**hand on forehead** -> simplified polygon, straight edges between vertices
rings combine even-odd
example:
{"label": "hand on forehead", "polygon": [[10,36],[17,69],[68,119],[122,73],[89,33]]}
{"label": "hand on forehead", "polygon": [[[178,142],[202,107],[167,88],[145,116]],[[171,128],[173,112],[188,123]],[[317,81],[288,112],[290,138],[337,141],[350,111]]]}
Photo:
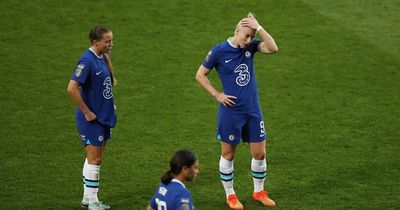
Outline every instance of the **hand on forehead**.
{"label": "hand on forehead", "polygon": [[253,17],[247,17],[245,18],[244,18],[240,21],[248,21],[255,20],[255,18]]}
{"label": "hand on forehead", "polygon": [[247,18],[243,18],[240,22],[240,26],[243,27],[250,27],[248,28],[256,29],[258,26],[259,25],[256,19],[251,17],[245,17]]}

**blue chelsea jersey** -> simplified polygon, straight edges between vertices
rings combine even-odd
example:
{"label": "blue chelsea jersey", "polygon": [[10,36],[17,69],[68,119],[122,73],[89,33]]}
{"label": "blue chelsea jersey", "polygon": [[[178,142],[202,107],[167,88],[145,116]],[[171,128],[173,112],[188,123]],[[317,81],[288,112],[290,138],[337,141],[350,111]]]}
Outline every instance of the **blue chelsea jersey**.
{"label": "blue chelsea jersey", "polygon": [[223,92],[227,95],[231,95],[237,97],[235,101],[235,106],[226,108],[220,103],[220,111],[231,113],[247,113],[260,111],[259,100],[258,96],[257,83],[254,72],[253,59],[255,54],[258,50],[258,45],[262,42],[257,39],[253,39],[251,43],[244,48],[239,48],[230,43],[229,39],[212,48],[207,57],[203,62],[202,65],[211,71],[214,67],[217,71],[223,87]]}
{"label": "blue chelsea jersey", "polygon": [[[101,124],[105,126],[114,127],[116,123],[116,117],[114,107],[114,99],[113,97],[111,77],[108,67],[103,57],[99,57],[91,48],[82,55],[78,62],[77,66],[71,79],[77,81],[80,85],[80,92],[81,96],[88,107],[97,117],[97,121]],[[77,115],[84,115],[78,107]]]}
{"label": "blue chelsea jersey", "polygon": [[173,179],[171,182],[166,185],[161,183],[157,189],[151,201],[150,202],[150,206],[155,210],[159,209],[168,210],[194,210],[194,205],[193,205],[191,193],[186,189],[184,184],[177,179]]}

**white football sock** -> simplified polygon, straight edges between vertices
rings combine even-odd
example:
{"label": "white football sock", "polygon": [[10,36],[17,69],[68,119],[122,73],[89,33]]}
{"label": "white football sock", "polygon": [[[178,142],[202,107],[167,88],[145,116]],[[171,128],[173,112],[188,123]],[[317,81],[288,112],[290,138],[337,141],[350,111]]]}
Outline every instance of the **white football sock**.
{"label": "white football sock", "polygon": [[224,187],[226,194],[227,198],[230,194],[235,194],[235,192],[233,186],[234,171],[234,167],[233,160],[231,161],[225,159],[221,156],[219,164],[220,176],[221,181]]}
{"label": "white football sock", "polygon": [[82,171],[83,181],[83,189],[84,187],[83,199],[84,199],[88,198],[87,193],[86,187],[85,184],[85,173],[88,173],[84,171],[86,170],[84,169],[88,168],[86,166],[88,163],[87,159],[85,157],[85,160]]}
{"label": "white football sock", "polygon": [[261,160],[257,160],[253,158],[252,157],[251,166],[251,173],[253,177],[254,187],[254,192],[259,192],[264,190],[264,184],[265,178],[267,174],[266,172],[267,168],[266,160],[265,159]]}
{"label": "white football sock", "polygon": [[85,188],[84,193],[87,197],[89,199],[89,203],[94,203],[99,201],[97,195],[97,194],[99,187],[99,180],[100,166],[96,165],[92,165],[85,162],[84,168],[83,170],[83,174],[85,178]]}

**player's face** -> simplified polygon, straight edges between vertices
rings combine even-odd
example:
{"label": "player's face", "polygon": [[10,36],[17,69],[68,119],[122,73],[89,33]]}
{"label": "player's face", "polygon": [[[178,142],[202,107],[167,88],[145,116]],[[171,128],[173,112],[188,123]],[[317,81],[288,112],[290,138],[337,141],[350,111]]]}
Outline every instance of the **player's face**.
{"label": "player's face", "polygon": [[248,27],[241,27],[241,26],[237,28],[235,32],[236,40],[237,40],[240,47],[243,48],[249,45],[252,41],[255,36],[256,31],[255,30]]}
{"label": "player's face", "polygon": [[199,162],[197,159],[194,164],[189,168],[187,168],[187,169],[186,178],[185,176],[186,181],[194,181],[195,178],[199,172]]}
{"label": "player's face", "polygon": [[111,50],[113,46],[113,41],[112,43],[113,37],[113,35],[111,31],[110,32],[104,33],[101,39],[100,40],[96,40],[94,41],[94,45],[95,45],[98,50],[99,48],[99,50],[101,54],[105,53],[109,53]]}

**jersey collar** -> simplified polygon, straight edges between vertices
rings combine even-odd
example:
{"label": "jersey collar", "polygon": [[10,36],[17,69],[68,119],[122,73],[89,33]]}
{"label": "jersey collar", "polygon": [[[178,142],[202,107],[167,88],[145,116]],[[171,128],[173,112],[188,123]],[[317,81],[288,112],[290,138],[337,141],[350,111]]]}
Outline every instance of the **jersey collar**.
{"label": "jersey collar", "polygon": [[181,184],[185,189],[185,185],[179,180],[174,178],[174,179],[171,180],[171,182],[175,182]]}
{"label": "jersey collar", "polygon": [[231,38],[233,37],[229,37],[227,40],[228,44],[232,47],[236,49],[237,49],[239,48],[231,43],[230,38]]}
{"label": "jersey collar", "polygon": [[96,52],[91,48],[88,49],[98,58],[101,59],[103,58],[103,55],[100,56],[96,54]]}

